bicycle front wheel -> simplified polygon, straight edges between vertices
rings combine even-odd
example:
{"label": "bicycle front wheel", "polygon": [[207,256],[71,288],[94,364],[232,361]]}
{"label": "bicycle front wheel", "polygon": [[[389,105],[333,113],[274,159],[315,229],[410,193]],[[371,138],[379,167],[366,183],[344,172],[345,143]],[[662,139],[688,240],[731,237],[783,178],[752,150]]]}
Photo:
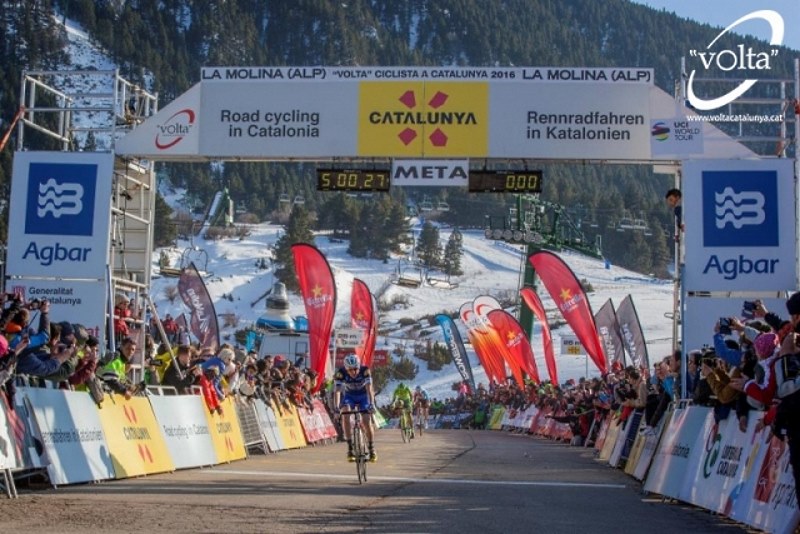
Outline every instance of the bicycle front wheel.
{"label": "bicycle front wheel", "polygon": [[362,427],[355,428],[353,434],[353,446],[356,459],[356,466],[359,485],[366,481],[366,459],[365,440]]}

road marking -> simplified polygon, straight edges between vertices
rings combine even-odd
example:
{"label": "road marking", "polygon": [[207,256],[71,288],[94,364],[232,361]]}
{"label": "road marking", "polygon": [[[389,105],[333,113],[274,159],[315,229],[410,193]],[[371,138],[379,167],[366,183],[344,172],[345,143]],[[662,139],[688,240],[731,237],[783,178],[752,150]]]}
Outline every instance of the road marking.
{"label": "road marking", "polygon": [[[373,481],[448,484],[481,485],[531,486],[536,487],[569,487],[615,489],[623,489],[628,487],[624,484],[605,484],[561,482],[513,481],[472,480],[464,479],[428,478],[417,478],[378,476],[368,474],[368,480]],[[303,478],[336,479],[353,479],[355,475],[305,473],[270,471],[254,471],[219,469],[205,471],[205,473],[224,475],[257,476],[273,476]]]}

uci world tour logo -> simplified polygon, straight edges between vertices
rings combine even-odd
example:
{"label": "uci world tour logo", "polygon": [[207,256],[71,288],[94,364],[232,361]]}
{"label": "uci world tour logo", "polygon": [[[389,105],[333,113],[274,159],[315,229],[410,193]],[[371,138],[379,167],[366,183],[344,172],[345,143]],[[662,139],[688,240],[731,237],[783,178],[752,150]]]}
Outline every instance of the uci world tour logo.
{"label": "uci world tour logo", "polygon": [[728,92],[715,98],[705,99],[698,97],[695,93],[693,84],[696,71],[692,69],[687,84],[687,97],[689,102],[695,109],[705,111],[719,108],[732,102],[741,96],[757,83],[758,79],[750,76],[760,75],[766,71],[771,70],[771,58],[778,56],[778,48],[771,48],[767,51],[758,51],[740,44],[733,49],[718,49],[714,46],[721,37],[744,22],[756,19],[765,20],[770,26],[771,30],[770,45],[775,47],[783,45],[784,31],[784,21],[780,14],[772,10],[759,10],[748,14],[738,19],[723,30],[707,45],[705,50],[699,50],[693,49],[689,51],[690,56],[699,59],[703,67],[707,71],[713,68],[726,72],[734,72],[741,76],[747,76],[747,79]]}
{"label": "uci world tour logo", "polygon": [[665,141],[669,138],[670,128],[663,122],[660,121],[653,124],[651,128],[651,135],[655,140],[660,141]]}

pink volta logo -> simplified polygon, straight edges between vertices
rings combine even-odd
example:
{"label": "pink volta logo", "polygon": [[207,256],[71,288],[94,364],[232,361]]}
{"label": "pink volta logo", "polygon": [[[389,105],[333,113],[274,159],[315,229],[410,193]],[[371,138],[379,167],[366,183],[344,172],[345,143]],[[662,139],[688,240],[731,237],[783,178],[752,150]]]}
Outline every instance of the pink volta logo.
{"label": "pink volta logo", "polygon": [[195,112],[191,109],[187,108],[178,111],[171,116],[162,124],[157,126],[158,132],[155,139],[155,144],[158,149],[163,150],[171,148],[181,141],[189,132],[195,121]]}

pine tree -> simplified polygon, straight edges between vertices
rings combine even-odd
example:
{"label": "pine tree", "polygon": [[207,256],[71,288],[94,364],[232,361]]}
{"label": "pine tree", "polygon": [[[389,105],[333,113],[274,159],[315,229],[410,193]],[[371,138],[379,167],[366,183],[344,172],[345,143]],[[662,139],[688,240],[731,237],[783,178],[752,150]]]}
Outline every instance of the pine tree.
{"label": "pine tree", "polygon": [[426,221],[422,228],[418,241],[416,251],[419,258],[425,268],[430,269],[436,268],[440,265],[442,252],[439,243],[439,229]]}
{"label": "pine tree", "polygon": [[285,227],[285,232],[277,242],[274,250],[276,268],[275,277],[285,284],[288,290],[297,291],[299,287],[295,273],[295,269],[291,245],[297,243],[303,243],[314,244],[314,238],[311,228],[311,220],[308,211],[302,206],[295,206]]}
{"label": "pine tree", "polygon": [[177,236],[177,229],[172,219],[173,211],[161,195],[160,193],[156,193],[155,212],[153,223],[154,247],[161,247],[171,245],[175,240]]}
{"label": "pine tree", "polygon": [[448,276],[457,276],[463,274],[461,267],[461,258],[463,254],[461,233],[456,229],[451,234],[446,244],[442,264],[444,273]]}

